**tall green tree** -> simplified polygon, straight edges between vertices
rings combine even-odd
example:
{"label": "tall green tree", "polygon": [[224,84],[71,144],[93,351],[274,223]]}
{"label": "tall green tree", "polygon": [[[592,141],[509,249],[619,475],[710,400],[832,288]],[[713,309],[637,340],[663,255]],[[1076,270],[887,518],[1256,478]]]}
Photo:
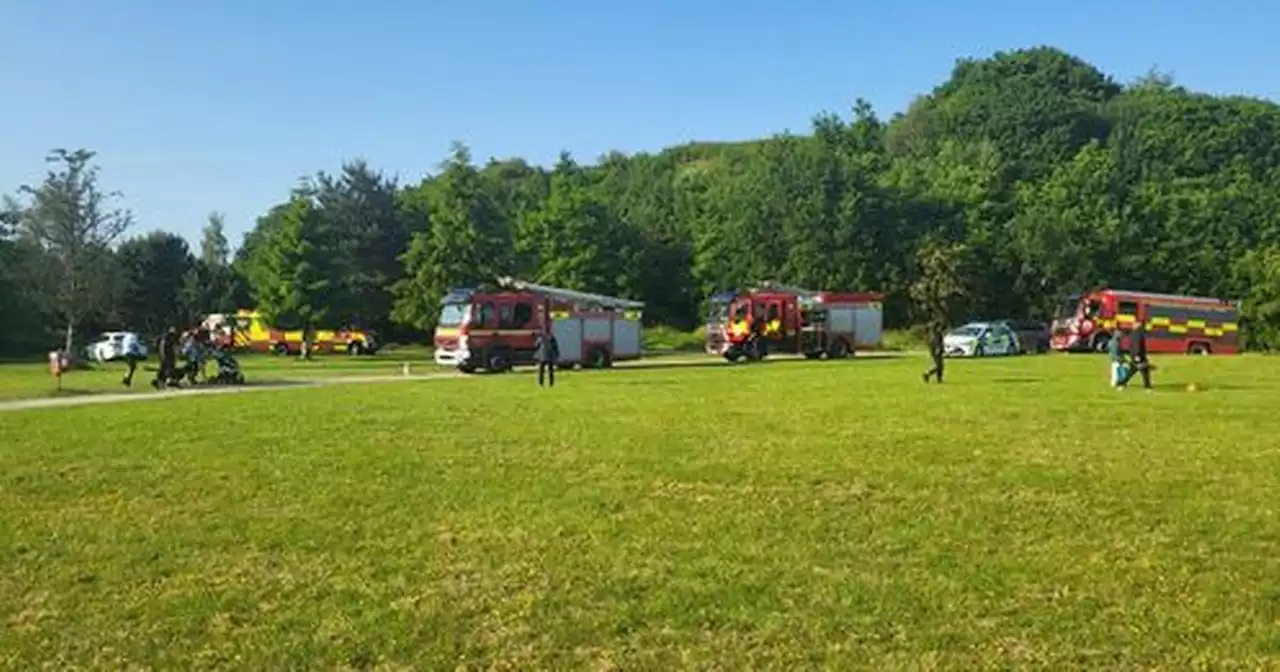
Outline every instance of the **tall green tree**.
{"label": "tall green tree", "polygon": [[435,188],[431,190],[430,225],[428,230],[415,233],[402,260],[405,267],[405,276],[393,286],[395,300],[392,316],[398,323],[420,329],[433,329],[438,316],[441,299],[450,288],[490,281],[511,271],[514,259],[511,225],[503,217],[500,205],[472,162],[469,150],[460,143],[455,143],[450,157],[444,164]]}
{"label": "tall green tree", "polygon": [[529,213],[521,223],[516,243],[517,251],[538,259],[534,278],[537,282],[597,293],[613,294],[630,284],[626,275],[630,267],[631,240],[624,226],[602,200],[584,171],[566,154],[562,155],[552,174],[549,195],[539,208]]}
{"label": "tall green tree", "polygon": [[175,234],[162,231],[154,231],[148,234],[124,241],[116,251],[122,277],[122,290],[117,311],[122,326],[154,336],[170,326],[180,328],[189,326],[197,317],[184,294],[188,274],[197,266],[197,260],[191,253],[185,239]]}
{"label": "tall green tree", "polygon": [[63,348],[72,352],[76,328],[89,317],[105,312],[112,300],[110,293],[116,286],[110,281],[116,274],[110,245],[134,222],[131,212],[110,206],[118,194],[102,190],[98,184],[99,168],[92,162],[95,155],[92,151],[56,149],[45,160],[53,165],[39,186],[22,186],[19,191],[25,202],[17,201],[11,218],[22,238],[36,251],[25,271],[46,311],[63,324]]}
{"label": "tall green tree", "polygon": [[333,285],[330,261],[323,246],[324,237],[322,218],[308,197],[299,193],[285,206],[276,209],[271,215],[274,220],[266,237],[255,245],[248,266],[253,295],[259,309],[270,322],[283,326],[305,329],[320,326],[331,314],[330,290]]}

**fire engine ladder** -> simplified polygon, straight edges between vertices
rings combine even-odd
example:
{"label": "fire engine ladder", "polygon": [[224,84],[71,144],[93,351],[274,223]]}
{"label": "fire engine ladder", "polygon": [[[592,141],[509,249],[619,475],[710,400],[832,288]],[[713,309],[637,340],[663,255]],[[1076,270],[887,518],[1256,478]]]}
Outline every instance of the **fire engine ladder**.
{"label": "fire engine ladder", "polygon": [[645,303],[637,301],[531,283],[509,277],[502,277],[498,279],[499,286],[519,291],[529,291],[562,301],[588,307],[595,307],[615,310],[619,311],[643,309]]}
{"label": "fire engine ladder", "polygon": [[821,292],[783,284],[775,281],[764,281],[757,283],[758,288],[769,290],[793,293],[807,299],[812,299],[821,294]]}

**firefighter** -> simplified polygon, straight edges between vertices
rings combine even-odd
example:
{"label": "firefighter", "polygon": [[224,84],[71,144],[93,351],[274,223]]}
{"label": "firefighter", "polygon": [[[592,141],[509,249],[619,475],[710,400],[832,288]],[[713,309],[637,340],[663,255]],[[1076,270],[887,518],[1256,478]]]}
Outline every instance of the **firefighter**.
{"label": "firefighter", "polygon": [[924,373],[922,377],[924,382],[928,383],[931,378],[935,378],[938,384],[943,383],[944,363],[944,339],[945,325],[939,320],[933,320],[930,325],[929,353],[932,360],[932,368]]}
{"label": "firefighter", "polygon": [[535,345],[535,358],[538,364],[538,383],[540,387],[544,386],[544,375],[546,386],[554,387],[555,367],[560,355],[558,347],[558,342],[552,332],[545,329],[538,334]]}
{"label": "firefighter", "polygon": [[175,374],[176,359],[178,346],[178,335],[175,327],[170,326],[157,341],[157,350],[159,358],[159,366],[156,377],[152,382],[152,386],[157,389],[170,384]]}
{"label": "firefighter", "polygon": [[1143,380],[1143,388],[1149,392],[1152,388],[1150,372],[1152,368],[1148,358],[1144,324],[1136,323],[1133,328],[1130,337],[1130,353],[1131,365],[1121,385],[1126,385],[1135,375],[1140,373]]}
{"label": "firefighter", "polygon": [[755,359],[763,358],[765,346],[763,333],[765,326],[765,317],[762,311],[758,311],[751,320],[749,327],[749,333],[746,345],[747,347],[748,356]]}

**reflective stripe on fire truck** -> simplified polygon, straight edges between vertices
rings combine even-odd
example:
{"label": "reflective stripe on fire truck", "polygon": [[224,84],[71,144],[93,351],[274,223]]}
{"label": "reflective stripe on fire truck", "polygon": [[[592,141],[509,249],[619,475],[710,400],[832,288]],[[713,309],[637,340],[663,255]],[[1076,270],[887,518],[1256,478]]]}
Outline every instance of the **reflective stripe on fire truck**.
{"label": "reflective stripe on fire truck", "polygon": [[641,311],[637,310],[627,310],[622,313],[623,319],[632,320],[640,320],[642,315]]}
{"label": "reflective stripe on fire truck", "polygon": [[749,328],[745,320],[739,320],[741,321],[734,322],[729,325],[729,330],[732,336],[746,336],[749,332]]}
{"label": "reflective stripe on fire truck", "polygon": [[766,324],[764,331],[765,335],[775,335],[781,332],[781,321],[778,319],[774,319]]}
{"label": "reflective stripe on fire truck", "polygon": [[552,319],[568,319],[571,315],[570,311],[552,311],[550,315]]}

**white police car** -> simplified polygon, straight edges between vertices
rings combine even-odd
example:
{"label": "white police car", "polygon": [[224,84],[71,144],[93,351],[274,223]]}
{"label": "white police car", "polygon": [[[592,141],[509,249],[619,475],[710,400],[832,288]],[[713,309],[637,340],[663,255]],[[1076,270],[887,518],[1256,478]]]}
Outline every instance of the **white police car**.
{"label": "white police car", "polygon": [[998,355],[1010,355],[1018,353],[1020,349],[1016,334],[1004,322],[972,322],[957,328],[945,335],[943,342],[944,355],[950,357],[980,357]]}
{"label": "white police car", "polygon": [[96,340],[86,348],[86,357],[99,362],[104,362],[122,359],[126,353],[126,345],[131,337],[136,340],[138,354],[145,359],[147,355],[147,349],[141,338],[135,332],[117,331],[101,333]]}

